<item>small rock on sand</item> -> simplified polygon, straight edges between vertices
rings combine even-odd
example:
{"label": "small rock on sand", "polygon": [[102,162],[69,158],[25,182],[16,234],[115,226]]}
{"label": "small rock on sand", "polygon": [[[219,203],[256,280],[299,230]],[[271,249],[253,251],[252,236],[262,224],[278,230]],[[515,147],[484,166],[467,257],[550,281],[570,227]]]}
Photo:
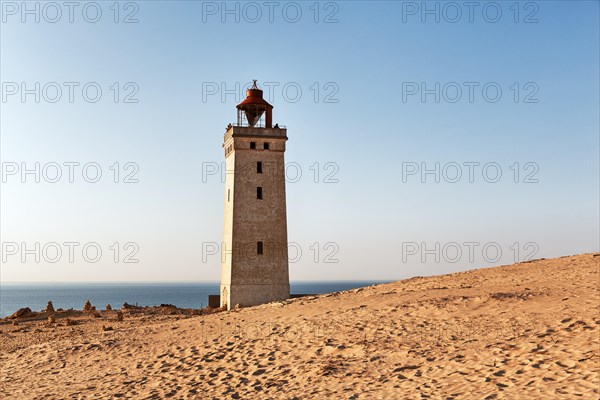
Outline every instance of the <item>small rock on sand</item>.
{"label": "small rock on sand", "polygon": [[9,318],[10,319],[12,319],[26,317],[32,314],[32,312],[30,308],[28,307],[24,307],[26,308],[21,308],[14,312]]}

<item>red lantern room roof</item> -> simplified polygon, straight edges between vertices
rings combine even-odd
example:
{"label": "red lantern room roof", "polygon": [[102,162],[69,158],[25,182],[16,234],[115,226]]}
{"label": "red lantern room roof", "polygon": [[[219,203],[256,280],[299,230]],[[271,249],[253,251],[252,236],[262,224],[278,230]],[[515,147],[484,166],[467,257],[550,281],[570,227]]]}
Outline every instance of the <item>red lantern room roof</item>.
{"label": "red lantern room roof", "polygon": [[257,87],[257,80],[253,80],[253,86],[246,91],[247,98],[240,103],[236,107],[237,109],[244,110],[250,108],[263,108],[263,107],[272,109],[274,107],[267,102],[267,101],[263,99],[263,91]]}

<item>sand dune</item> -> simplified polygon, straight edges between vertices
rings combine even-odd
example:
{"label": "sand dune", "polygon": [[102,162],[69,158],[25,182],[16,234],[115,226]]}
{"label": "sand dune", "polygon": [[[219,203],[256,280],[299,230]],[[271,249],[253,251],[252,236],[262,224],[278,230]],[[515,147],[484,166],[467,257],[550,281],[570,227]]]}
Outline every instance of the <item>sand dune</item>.
{"label": "sand dune", "polygon": [[599,254],[585,254],[426,278],[417,278],[355,290],[206,315],[153,315],[124,311],[124,321],[116,322],[113,312],[104,312],[100,318],[80,317],[78,325],[68,326],[59,318],[53,326],[42,320],[13,324],[5,319],[0,325],[0,398],[14,399],[111,398],[161,399],[166,398],[230,399],[482,399],[599,398],[600,340]]}

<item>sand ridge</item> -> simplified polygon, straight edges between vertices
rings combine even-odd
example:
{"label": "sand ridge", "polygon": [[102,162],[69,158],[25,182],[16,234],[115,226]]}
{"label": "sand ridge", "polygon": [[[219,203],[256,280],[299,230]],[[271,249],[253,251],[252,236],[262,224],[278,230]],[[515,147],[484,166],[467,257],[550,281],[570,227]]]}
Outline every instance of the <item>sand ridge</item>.
{"label": "sand ridge", "polygon": [[599,398],[600,334],[599,254],[586,254],[424,278],[419,277],[392,283],[207,315],[138,315],[125,313],[125,321],[118,322],[106,314],[99,318],[84,318],[75,326],[35,321],[13,325],[6,321],[0,324],[0,397],[20,399],[54,398],[219,399],[398,399]]}

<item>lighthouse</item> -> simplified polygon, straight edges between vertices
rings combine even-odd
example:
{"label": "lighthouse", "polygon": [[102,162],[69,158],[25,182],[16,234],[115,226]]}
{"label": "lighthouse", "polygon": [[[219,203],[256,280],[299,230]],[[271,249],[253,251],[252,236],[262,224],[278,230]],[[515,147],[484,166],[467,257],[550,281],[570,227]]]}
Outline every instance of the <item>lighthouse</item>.
{"label": "lighthouse", "polygon": [[220,306],[230,309],[238,305],[246,307],[290,298],[287,232],[284,154],[286,149],[287,131],[285,127],[272,124],[272,106],[263,97],[263,92],[254,81],[254,85],[246,91],[246,97],[237,107],[237,123],[227,125],[223,143],[226,171],[224,205],[224,229],[222,245],[222,270],[220,290]]}

